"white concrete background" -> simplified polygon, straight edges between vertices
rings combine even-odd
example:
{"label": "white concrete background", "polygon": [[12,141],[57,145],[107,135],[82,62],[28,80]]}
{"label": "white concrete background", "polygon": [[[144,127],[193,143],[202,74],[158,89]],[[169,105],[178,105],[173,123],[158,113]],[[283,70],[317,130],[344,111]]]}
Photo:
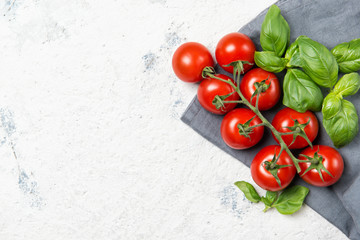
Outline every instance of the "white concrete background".
{"label": "white concrete background", "polygon": [[0,239],[286,239],[347,239],[341,232],[307,206],[292,216],[283,216],[274,211],[262,213],[262,204],[251,204],[232,184],[239,179],[252,182],[249,169],[202,138],[178,119],[196,93],[197,85],[186,84],[176,79],[171,68],[171,56],[177,46],[186,41],[199,41],[214,51],[217,41],[227,33],[236,31],[275,0],[179,1],[167,0],[1,0],[1,6],[0,32]]}

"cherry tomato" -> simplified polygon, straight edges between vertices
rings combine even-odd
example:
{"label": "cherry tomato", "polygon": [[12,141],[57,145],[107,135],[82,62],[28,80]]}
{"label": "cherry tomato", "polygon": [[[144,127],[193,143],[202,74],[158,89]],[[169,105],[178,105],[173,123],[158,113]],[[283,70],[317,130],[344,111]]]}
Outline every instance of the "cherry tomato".
{"label": "cherry tomato", "polygon": [[[251,70],[244,75],[241,81],[240,89],[245,98],[250,102],[251,97],[256,89],[255,84],[256,82],[260,83],[264,80],[266,80],[263,85],[263,86],[258,89],[264,88],[266,89],[265,91],[260,93],[258,105],[259,110],[267,110],[273,107],[278,101],[280,97],[280,87],[279,82],[275,74],[266,71],[260,68],[256,68]],[[250,103],[255,107],[257,97],[255,95]]]}
{"label": "cherry tomato", "polygon": [[[321,174],[324,180],[322,180],[318,171],[314,167],[303,175],[304,172],[310,167],[311,163],[301,162],[299,164],[301,171],[299,174],[303,180],[310,184],[315,186],[324,187],[329,186],[337,182],[342,175],[344,167],[343,159],[339,152],[333,148],[328,146],[322,145],[315,145],[312,150],[310,146],[300,153],[307,156],[311,158],[315,158],[324,169],[320,169]],[[301,160],[310,160],[305,157],[300,155],[299,158]],[[326,172],[328,171],[331,175]],[[315,153],[317,153],[317,157]]]}
{"label": "cherry tomato", "polygon": [[[238,32],[234,32],[226,35],[218,42],[215,53],[218,64],[225,70],[230,73],[233,73],[233,66],[225,67],[224,65],[230,64],[232,62],[240,60],[243,61],[247,61],[254,64],[254,54],[256,50],[255,46],[251,39],[246,35]],[[247,72],[254,65],[247,64],[243,64],[243,73]]]}
{"label": "cherry tomato", "polygon": [[285,188],[290,184],[294,177],[296,173],[296,169],[289,155],[284,151],[281,154],[276,164],[283,165],[292,165],[290,166],[281,168],[277,170],[277,175],[280,181],[281,187],[278,183],[275,178],[265,167],[265,161],[271,162],[275,154],[277,157],[280,152],[281,147],[276,145],[269,145],[260,150],[253,160],[250,167],[252,177],[256,184],[262,188],[269,191],[277,191],[281,190]]}
{"label": "cherry tomato", "polygon": [[[222,121],[221,126],[221,135],[225,143],[230,147],[236,149],[246,149],[251,147],[258,143],[261,139],[263,135],[264,130],[264,126],[260,126],[250,129],[248,129],[244,126],[245,131],[242,132],[248,134],[248,137],[240,134],[239,124],[246,125],[247,122],[249,127],[262,123],[259,117],[252,111],[248,109],[244,108],[238,108],[233,110],[226,114]],[[248,121],[251,120],[251,122]]]}
{"label": "cherry tomato", "polygon": [[[307,123],[311,119],[308,125],[304,127],[304,131],[309,140],[313,142],[316,137],[318,133],[319,126],[318,125],[318,121],[315,115],[311,111],[307,111],[303,113],[300,113],[290,108],[284,108],[277,113],[273,119],[272,124],[276,130],[282,133],[287,132],[291,132],[291,130],[285,127],[294,127],[295,121],[293,120],[297,120],[299,124],[303,124]],[[303,148],[309,145],[307,141],[301,136],[297,136],[295,141],[296,142],[292,143],[293,139],[293,134],[288,135],[283,135],[282,138],[286,145],[291,149],[298,149]],[[273,134],[274,139],[278,142],[278,141]]]}
{"label": "cherry tomato", "polygon": [[[224,106],[219,109],[217,109],[213,103],[215,96],[222,96],[234,93],[222,101],[234,101],[239,100],[239,96],[235,91],[233,87],[226,83],[214,78],[207,77],[200,83],[197,94],[197,97],[201,105],[207,110],[215,114],[219,114],[221,115],[226,113],[235,108],[238,103],[225,103]],[[225,75],[221,74],[215,74],[215,76],[225,80],[229,79],[233,81],[232,79]]]}
{"label": "cherry tomato", "polygon": [[202,72],[204,68],[208,66],[210,67],[214,66],[214,62],[210,52],[206,47],[199,43],[193,42],[189,42],[181,45],[175,52],[172,59],[172,66],[174,71],[178,78],[185,82],[198,82],[202,80]]}

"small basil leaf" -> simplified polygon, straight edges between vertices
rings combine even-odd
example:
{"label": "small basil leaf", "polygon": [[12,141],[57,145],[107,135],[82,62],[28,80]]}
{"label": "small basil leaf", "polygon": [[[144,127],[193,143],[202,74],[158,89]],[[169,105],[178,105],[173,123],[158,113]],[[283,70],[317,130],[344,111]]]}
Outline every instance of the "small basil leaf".
{"label": "small basil leaf", "polygon": [[271,203],[274,202],[274,201],[278,195],[277,192],[267,191],[266,193],[266,197]]}
{"label": "small basil leaf", "polygon": [[295,42],[291,44],[289,48],[287,50],[285,54],[285,59],[287,59],[288,60],[287,67],[301,67],[301,61],[300,54],[297,42],[295,40]]}
{"label": "small basil leaf", "polygon": [[274,52],[264,51],[266,52],[255,52],[254,59],[257,66],[267,71],[277,73],[282,71],[286,66],[287,60],[283,58],[278,57]]}
{"label": "small basil leaf", "polygon": [[303,202],[309,191],[309,189],[305,187],[298,185],[291,187],[284,190],[272,206],[276,208],[281,214],[286,214],[286,215],[294,213],[300,209],[303,203]]}
{"label": "small basil leaf", "polygon": [[323,102],[322,109],[322,114],[324,119],[330,119],[332,118],[341,110],[342,106],[342,97],[332,92],[325,97],[325,98]]}
{"label": "small basil leaf", "polygon": [[296,41],[298,45],[301,61],[301,66],[305,72],[311,79],[319,85],[324,87],[331,88],[335,85],[338,77],[338,66],[334,56],[331,53],[325,46],[305,36],[299,36]]}
{"label": "small basil leaf", "polygon": [[278,193],[277,195],[277,192],[268,191],[267,190],[266,195],[265,197],[261,197],[261,201],[268,207],[271,207],[272,203],[274,202],[277,197]]}
{"label": "small basil leaf", "polygon": [[360,86],[360,76],[359,74],[354,72],[354,73],[345,74],[337,83],[335,86],[333,91],[337,94],[339,94],[342,96],[348,96],[353,95],[359,90]]}
{"label": "small basil leaf", "polygon": [[298,52],[298,45],[296,41],[292,43],[286,51],[285,56],[286,59],[290,60],[291,58],[295,53],[296,52]]}
{"label": "small basil leaf", "polygon": [[261,197],[261,201],[268,207],[271,207],[272,201],[271,201],[265,197]]}
{"label": "small basil leaf", "polygon": [[245,195],[246,198],[252,202],[257,203],[261,200],[260,196],[259,195],[255,189],[250,183],[243,181],[239,181],[234,183]]}
{"label": "small basil leaf", "polygon": [[356,72],[356,71],[360,70],[360,39],[355,39],[349,42],[342,43],[334,47],[331,51],[333,55],[334,55],[339,66],[339,70],[344,73]]}
{"label": "small basil leaf", "polygon": [[290,39],[290,29],[288,24],[281,14],[279,7],[273,4],[269,9],[262,24],[260,36],[260,42],[262,47],[264,51],[271,51],[275,53],[279,58],[283,55],[289,43]]}
{"label": "small basil leaf", "polygon": [[330,137],[335,147],[339,148],[349,143],[354,139],[357,134],[359,130],[358,120],[358,116],[355,108],[353,104],[346,100],[342,99],[341,109],[339,110],[337,114],[330,119],[323,118],[323,125],[326,131]]}
{"label": "small basil leaf", "polygon": [[315,84],[307,74],[302,71],[298,69],[288,69],[286,74],[284,78],[283,89],[284,94],[283,101],[284,105],[293,109],[299,112],[304,112],[308,110],[317,111],[321,111],[321,105],[323,100],[323,96],[321,91],[319,87]]}

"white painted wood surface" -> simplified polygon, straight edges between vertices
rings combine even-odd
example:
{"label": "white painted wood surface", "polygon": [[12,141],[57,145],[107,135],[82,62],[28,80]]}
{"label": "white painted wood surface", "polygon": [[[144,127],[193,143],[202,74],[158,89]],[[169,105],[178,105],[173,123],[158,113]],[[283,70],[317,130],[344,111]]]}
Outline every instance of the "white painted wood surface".
{"label": "white painted wood surface", "polygon": [[197,85],[187,84],[176,79],[171,68],[171,56],[177,46],[186,41],[198,41],[210,48],[213,53],[218,40],[227,33],[236,31],[275,1],[271,0],[178,1],[172,0],[2,0],[1,4],[0,37],[0,211],[0,239],[230,239],[347,239],[341,232],[307,206],[292,216],[283,216],[274,211],[263,213],[261,204],[251,204],[233,185],[233,181],[244,180],[252,182],[249,169],[202,138],[178,119],[196,93]]}

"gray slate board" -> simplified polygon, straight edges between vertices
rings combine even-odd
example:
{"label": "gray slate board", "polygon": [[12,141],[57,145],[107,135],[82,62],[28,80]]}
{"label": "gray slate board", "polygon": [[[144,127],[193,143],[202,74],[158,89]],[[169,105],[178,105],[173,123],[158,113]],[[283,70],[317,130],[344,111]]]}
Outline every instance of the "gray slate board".
{"label": "gray slate board", "polygon": [[[336,45],[360,37],[360,2],[356,0],[348,0],[344,1],[332,0],[313,1],[309,0],[283,0],[276,3],[282,11],[283,15],[290,25],[292,42],[300,35],[306,35],[323,44],[330,49]],[[354,141],[339,150],[345,161],[345,167],[343,176],[338,183],[330,187],[324,188],[311,187],[298,177],[293,184],[301,184],[311,189],[305,203],[312,208],[347,235],[351,239],[360,239],[360,190],[360,134],[358,134]],[[220,135],[220,126],[222,117],[210,113],[203,109],[195,97],[183,115],[181,120],[187,124],[202,136],[223,150],[248,166],[257,152],[265,146],[272,144],[276,144],[268,130],[266,130],[262,141],[256,146],[247,150],[233,150],[224,143]],[[259,39],[262,22],[267,11],[267,8],[253,20],[238,31],[249,36],[254,42],[257,49],[261,50]],[[314,144],[333,145],[322,125]],[[263,114],[267,119],[271,120],[277,111],[284,107],[280,101],[277,106]],[[346,98],[355,104],[355,106],[360,114],[360,92],[354,96]],[[284,73],[280,73],[278,77],[282,83]],[[322,121],[321,113],[317,113],[318,120]],[[218,72],[225,73],[218,65],[217,67]]]}

